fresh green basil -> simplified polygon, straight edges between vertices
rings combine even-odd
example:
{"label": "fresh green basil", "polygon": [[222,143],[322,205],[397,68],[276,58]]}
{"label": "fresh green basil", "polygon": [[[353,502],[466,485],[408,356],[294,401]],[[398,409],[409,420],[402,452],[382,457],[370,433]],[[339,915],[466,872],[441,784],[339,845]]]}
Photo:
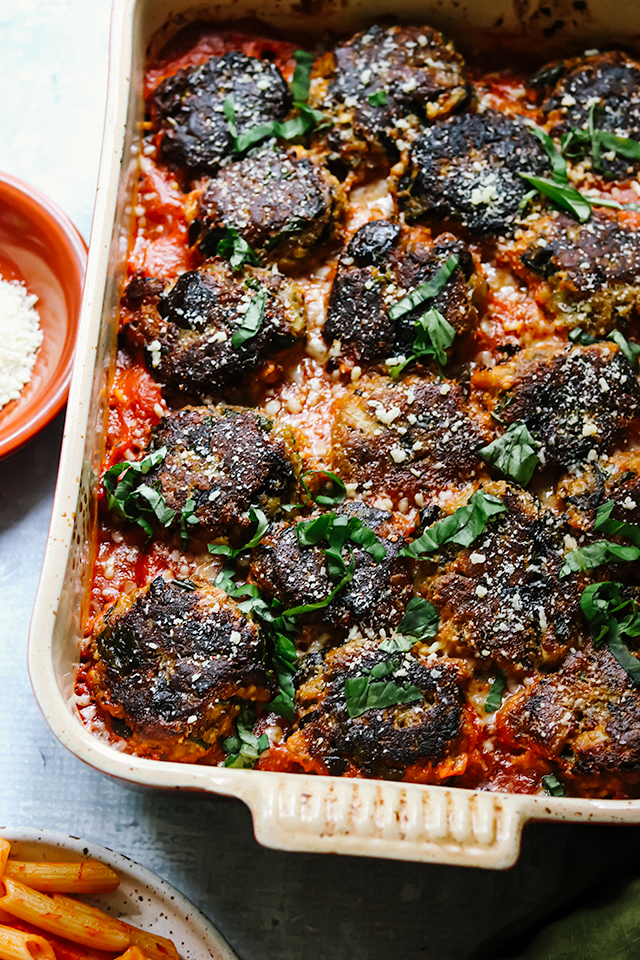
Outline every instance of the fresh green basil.
{"label": "fresh green basil", "polygon": [[193,498],[188,498],[180,513],[180,529],[181,543],[184,550],[188,549],[189,537],[189,533],[188,526],[195,525],[199,524],[199,520],[195,513],[195,502]]}
{"label": "fresh green basil", "polygon": [[445,263],[430,280],[423,282],[414,290],[389,307],[388,315],[390,319],[394,321],[399,319],[417,307],[438,296],[444,288],[459,264],[459,257],[455,254],[451,254]]}
{"label": "fresh green basil", "polygon": [[551,164],[553,181],[558,184],[568,184],[567,165],[566,161],[558,150],[550,136],[539,127],[534,126],[529,128],[532,134],[540,140]]}
{"label": "fresh green basil", "polygon": [[583,592],[579,604],[588,621],[592,639],[596,648],[606,641],[612,654],[631,679],[635,685],[640,685],[640,662],[629,650],[624,642],[624,638],[634,639],[640,637],[640,615],[636,602],[630,598],[623,600],[621,592],[621,585],[610,581],[589,585]]}
{"label": "fresh green basil", "polygon": [[627,340],[618,330],[614,330],[601,337],[595,337],[588,334],[579,327],[575,327],[568,335],[570,341],[579,343],[581,345],[586,346],[601,342],[611,341],[615,343],[636,372],[640,371],[640,367],[638,358],[640,354],[640,345]]}
{"label": "fresh green basil", "polygon": [[467,504],[457,509],[454,513],[431,526],[422,536],[400,551],[400,555],[418,559],[425,555],[438,551],[441,546],[451,542],[467,548],[483,532],[487,525],[494,517],[507,512],[507,508],[500,498],[477,490],[469,499]]}
{"label": "fresh green basil", "polygon": [[380,679],[393,673],[398,665],[393,661],[386,661],[375,666],[364,676],[347,678],[344,687],[346,704],[349,717],[353,719],[363,714],[370,709],[384,709],[388,707],[404,704],[408,704],[424,699],[421,691],[414,685],[402,686],[392,680]]}
{"label": "fresh green basil", "polygon": [[168,507],[164,498],[159,490],[144,483],[143,479],[152,468],[164,461],[168,448],[163,447],[145,456],[140,462],[124,461],[109,468],[104,474],[103,483],[107,498],[107,508],[124,519],[137,524],[143,529],[149,539],[153,536],[153,527],[150,521],[155,518],[166,529],[176,518],[176,511]]}
{"label": "fresh green basil", "polygon": [[388,653],[407,652],[411,650],[415,643],[415,638],[411,638],[400,634],[395,634],[379,643],[379,649]]}
{"label": "fresh green basil", "polygon": [[282,617],[289,618],[299,616],[327,607],[343,587],[352,580],[355,569],[355,562],[352,560],[342,578],[326,598],[320,601],[313,603],[300,605],[296,607],[290,608],[284,611]]}
{"label": "fresh green basil", "polygon": [[269,704],[269,708],[274,712],[291,721],[295,718],[294,698],[295,692],[293,681],[297,660],[297,652],[292,640],[283,633],[275,632],[273,636],[273,642],[274,648],[271,660],[278,683],[278,693]]}
{"label": "fresh green basil", "polygon": [[523,486],[528,484],[539,461],[536,450],[540,445],[533,437],[524,422],[518,421],[509,426],[504,434],[479,451],[483,460]]}
{"label": "fresh green basil", "polygon": [[319,130],[331,126],[332,122],[329,117],[301,102],[295,102],[294,106],[298,109],[298,115],[284,122],[272,121],[249,128],[246,132],[238,135],[235,120],[235,111],[227,110],[226,106],[229,96],[225,102],[225,114],[230,132],[235,142],[235,152],[239,154],[245,153],[252,147],[268,139],[277,138],[288,140],[292,140],[306,135],[315,129]]}
{"label": "fresh green basil", "polygon": [[223,236],[218,242],[216,250],[217,254],[228,260],[233,269],[237,269],[244,264],[249,264],[255,266],[259,266],[259,259],[247,242],[241,237],[236,229],[232,227],[227,227]]}
{"label": "fresh green basil", "polygon": [[555,180],[519,172],[520,177],[524,179],[541,194],[548,197],[558,206],[572,213],[579,221],[583,223],[589,220],[591,213],[591,203],[570,184],[557,183]]}
{"label": "fresh green basil", "polygon": [[408,364],[423,356],[433,356],[440,373],[448,360],[446,350],[453,344],[456,334],[455,329],[437,309],[433,308],[415,321],[415,325],[417,333],[412,348],[412,354],[400,363],[391,367],[389,372],[394,379],[398,378]]}
{"label": "fresh green basil", "polygon": [[640,547],[632,546],[626,546],[606,540],[601,540],[583,547],[573,550],[566,555],[559,572],[559,579],[564,578],[572,573],[595,568],[608,563],[627,562],[633,562],[640,558]]}
{"label": "fresh green basil", "polygon": [[236,720],[236,734],[223,740],[223,748],[227,755],[223,766],[228,767],[245,769],[254,767],[259,757],[269,746],[269,738],[265,733],[259,737],[253,734],[253,727],[255,723],[255,713],[252,708],[246,707],[238,716]]}
{"label": "fresh green basil", "polygon": [[550,774],[542,778],[542,783],[546,794],[550,796],[554,796],[558,797],[565,796],[565,788],[562,782],[557,777],[555,774]]}
{"label": "fresh green basil", "polygon": [[367,99],[370,105],[374,107],[378,107],[387,105],[388,99],[386,92],[383,90],[379,90],[367,96]]}
{"label": "fresh green basil", "polygon": [[247,310],[239,327],[234,333],[232,337],[232,346],[236,349],[247,341],[254,338],[260,329],[263,320],[266,301],[266,291],[264,287],[260,287],[257,293],[251,300]]}
{"label": "fresh green basil", "polygon": [[290,86],[291,91],[294,101],[301,102],[307,101],[309,95],[310,83],[310,73],[314,63],[314,56],[306,51],[298,49],[294,52],[295,66],[293,77]]}
{"label": "fresh green basil", "polygon": [[606,501],[598,507],[594,526],[595,532],[601,532],[613,536],[618,536],[623,537],[629,540],[637,546],[640,546],[640,527],[636,525],[614,519],[611,515],[616,505],[615,501]]}
{"label": "fresh green basil", "polygon": [[399,634],[422,640],[435,637],[439,629],[440,618],[436,608],[428,601],[419,597],[413,597],[407,605],[404,616],[397,628]]}
{"label": "fresh green basil", "polygon": [[497,669],[496,676],[492,681],[485,703],[485,713],[492,713],[499,709],[501,705],[503,696],[507,683],[507,677],[504,671]]}
{"label": "fresh green basil", "polygon": [[240,548],[234,549],[225,544],[212,543],[208,544],[208,550],[210,554],[225,556],[231,558],[235,558],[244,552],[258,546],[267,530],[269,525],[269,521],[263,511],[252,506],[249,511],[249,518],[252,524],[256,522],[257,526],[256,531],[248,542]]}
{"label": "fresh green basil", "polygon": [[[337,505],[343,502],[346,498],[346,489],[344,483],[332,472],[325,470],[306,470],[300,477],[302,485],[310,498],[315,502],[323,506]],[[322,477],[326,478],[324,485],[325,489],[329,484],[330,489],[324,493],[320,493],[313,495],[304,479],[309,476],[318,477]]]}

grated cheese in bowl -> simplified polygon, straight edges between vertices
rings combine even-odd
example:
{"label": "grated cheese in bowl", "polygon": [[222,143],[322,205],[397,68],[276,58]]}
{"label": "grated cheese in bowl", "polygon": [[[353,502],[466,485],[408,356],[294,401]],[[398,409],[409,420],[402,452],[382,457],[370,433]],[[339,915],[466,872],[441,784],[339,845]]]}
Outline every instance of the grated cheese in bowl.
{"label": "grated cheese in bowl", "polygon": [[38,299],[36,295],[28,293],[24,285],[19,282],[0,279],[0,409],[13,400],[18,399],[23,388],[30,380],[37,353],[43,339],[39,315],[34,306]]}

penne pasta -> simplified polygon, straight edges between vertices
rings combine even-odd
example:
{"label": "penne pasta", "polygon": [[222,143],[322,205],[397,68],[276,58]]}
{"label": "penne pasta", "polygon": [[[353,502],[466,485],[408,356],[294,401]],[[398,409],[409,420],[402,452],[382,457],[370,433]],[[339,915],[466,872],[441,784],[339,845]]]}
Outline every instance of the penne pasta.
{"label": "penne pasta", "polygon": [[[107,866],[97,861],[86,861],[77,863],[59,862],[43,862],[39,863],[10,860],[6,863],[4,875],[41,892],[78,893],[92,894],[113,892],[118,886],[120,881],[116,873]],[[1,863],[1,846],[0,848],[0,867]]]}
{"label": "penne pasta", "polygon": [[18,881],[6,878],[0,881],[0,908],[13,915],[51,933],[95,949],[117,951],[125,950],[131,943],[131,937],[125,925],[103,913],[61,895],[50,896],[31,889]]}
{"label": "penne pasta", "polygon": [[30,933],[26,933],[0,924],[0,960],[56,960],[54,950],[44,937]]}
{"label": "penne pasta", "polygon": [[7,863],[10,850],[10,843],[6,840],[4,838],[0,838],[0,878],[2,877],[6,868]]}
{"label": "penne pasta", "polygon": [[115,920],[97,908],[84,903],[77,902],[62,895],[54,894],[52,898],[55,903],[65,903],[74,907],[79,911],[98,920],[102,918],[114,924],[118,924],[128,937],[130,946],[138,946],[152,960],[179,960],[177,950],[171,940],[143,930],[122,921]]}

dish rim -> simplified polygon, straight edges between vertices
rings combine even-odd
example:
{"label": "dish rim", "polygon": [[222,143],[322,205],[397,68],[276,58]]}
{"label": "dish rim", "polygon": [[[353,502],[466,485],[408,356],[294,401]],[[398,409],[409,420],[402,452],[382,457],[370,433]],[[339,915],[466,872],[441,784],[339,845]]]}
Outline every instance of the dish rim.
{"label": "dish rim", "polygon": [[[179,789],[237,797],[251,808],[257,841],[273,848],[311,852],[330,852],[504,869],[517,861],[523,824],[530,819],[611,822],[640,822],[640,800],[602,800],[477,791],[462,788],[257,771],[157,761],[124,754],[92,735],[70,708],[60,688],[65,678],[56,675],[53,635],[57,610],[63,595],[63,575],[74,533],[72,517],[79,504],[85,436],[94,371],[92,360],[99,340],[102,305],[107,287],[107,261],[114,223],[129,90],[120,77],[129,77],[134,31],[141,29],[139,20],[151,9],[150,0],[114,0],[112,20],[109,96],[98,195],[91,241],[75,370],[71,387],[62,459],[50,534],[30,632],[29,669],[36,698],[56,738],[76,756],[103,773],[119,780],[161,789]],[[153,10],[157,26],[170,8],[177,18],[203,10],[189,0],[157,0]],[[286,4],[293,16],[295,0],[275,0],[269,8],[283,18]],[[379,3],[373,0],[367,20],[376,16]],[[502,0],[487,4],[491,16]],[[218,4],[215,10],[235,9]],[[149,27],[146,41],[156,32]],[[353,0],[354,10],[362,5]]]}

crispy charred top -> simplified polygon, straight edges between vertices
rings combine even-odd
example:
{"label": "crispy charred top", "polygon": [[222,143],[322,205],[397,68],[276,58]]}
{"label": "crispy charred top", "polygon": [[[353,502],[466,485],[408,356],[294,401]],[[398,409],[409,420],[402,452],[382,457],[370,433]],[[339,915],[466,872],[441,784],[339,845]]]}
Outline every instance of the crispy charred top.
{"label": "crispy charred top", "polygon": [[[355,501],[334,509],[334,514],[358,517],[373,531],[386,550],[386,556],[379,562],[361,547],[349,543],[343,554],[348,565],[348,550],[355,564],[354,576],[325,608],[301,616],[300,622],[320,623],[343,632],[357,624],[377,629],[398,626],[412,591],[405,561],[397,556],[405,543],[402,530],[395,525],[390,514]],[[337,584],[329,577],[326,558],[321,547],[301,547],[295,534],[298,521],[283,523],[271,529],[253,553],[251,565],[251,579],[270,600],[276,598],[288,609],[325,600]]]}
{"label": "crispy charred top", "polygon": [[424,282],[432,279],[452,253],[459,257],[460,265],[439,295],[429,305],[437,309],[463,338],[474,328],[478,314],[472,303],[469,282],[474,270],[473,259],[465,244],[448,234],[441,234],[432,246],[416,240],[409,231],[402,238],[400,226],[385,220],[368,222],[356,232],[341,256],[330,296],[323,336],[328,345],[340,340],[341,353],[355,362],[368,362],[401,355],[410,356],[416,333],[415,321],[428,309],[422,304],[394,322],[388,316],[389,307]]}
{"label": "crispy charred top", "polygon": [[601,335],[616,327],[628,331],[630,321],[637,321],[640,310],[640,241],[638,231],[616,211],[594,210],[588,222],[581,224],[563,215],[538,218],[517,245],[525,250],[521,255],[521,262],[537,275],[546,279],[553,293],[546,305],[559,327],[580,327],[593,335]]}
{"label": "crispy charred top", "polygon": [[235,228],[259,257],[262,264],[277,263],[284,270],[305,266],[322,245],[334,239],[344,211],[345,200],[343,188],[324,166],[302,151],[270,149],[228,165],[209,184],[200,202],[198,217],[206,234],[200,245],[204,253],[214,253],[218,242],[228,227]]}
{"label": "crispy charred top", "polygon": [[235,547],[245,542],[252,525],[249,515],[250,507],[259,507],[271,518],[277,513],[282,502],[290,502],[294,496],[293,438],[267,418],[252,410],[209,405],[205,407],[187,407],[171,413],[161,421],[154,433],[153,447],[167,447],[166,459],[148,474],[148,483],[159,482],[166,504],[180,515],[190,498],[195,502],[194,513],[200,523],[189,531],[199,536],[228,538]]}
{"label": "crispy charred top", "polygon": [[[407,765],[441,760],[461,731],[464,699],[462,684],[466,676],[462,662],[443,658],[425,658],[410,652],[389,654],[379,649],[378,641],[358,639],[320,654],[310,654],[302,660],[295,682],[297,689],[296,702],[302,716],[289,742],[297,754],[304,753],[323,764],[328,773],[338,774],[354,770],[366,775],[401,780]],[[391,669],[385,678],[403,687],[413,684],[423,696],[414,702],[382,708],[369,708],[360,716],[350,718],[345,697],[345,681],[350,678],[367,676],[375,666],[387,663]]]}
{"label": "crispy charred top", "polygon": [[239,135],[266,122],[283,119],[290,109],[291,99],[287,85],[277,67],[269,61],[246,56],[238,52],[231,52],[219,57],[213,57],[205,64],[177,72],[159,85],[153,97],[153,110],[155,119],[163,133],[160,143],[160,158],[168,165],[184,169],[190,178],[217,173],[221,160],[233,152],[233,141],[224,112],[225,99],[233,103],[236,127]]}
{"label": "crispy charred top", "polygon": [[[553,126],[552,135],[559,137],[573,128],[586,129],[592,115],[594,128],[605,130],[618,136],[640,140],[640,64],[620,51],[611,51],[606,53],[572,59],[558,65],[560,77],[543,104],[543,108]],[[610,177],[623,180],[635,175],[639,160],[611,154],[609,150],[603,148],[600,158],[593,165]]]}
{"label": "crispy charred top", "polygon": [[411,505],[419,492],[427,498],[451,486],[466,484],[477,476],[483,465],[476,452],[489,440],[483,422],[472,417],[459,383],[410,375],[397,383],[378,374],[357,380],[337,406],[332,432],[333,468],[345,482],[358,484],[358,496],[388,496],[395,502],[407,497]]}
{"label": "crispy charred top", "polygon": [[88,672],[88,682],[99,705],[116,720],[113,728],[127,738],[137,753],[173,760],[194,760],[215,748],[221,736],[228,735],[240,702],[269,699],[266,671],[263,662],[263,641],[259,627],[243,615],[224,592],[206,583],[167,581],[158,576],[150,585],[121,596],[95,623],[91,640],[92,664]]}
{"label": "crispy charred top", "polygon": [[522,420],[540,445],[543,461],[573,470],[578,466],[596,461],[601,454],[609,451],[640,414],[640,390],[637,377],[627,360],[617,346],[608,341],[587,346],[563,347],[544,343],[524,350],[512,360],[496,366],[487,375],[488,389],[496,391],[493,415],[506,425]]}
{"label": "crispy charred top", "polygon": [[563,538],[568,528],[555,514],[544,510],[536,499],[522,489],[503,484],[486,484],[485,490],[501,498],[508,511],[492,520],[470,548],[445,547],[445,565],[430,582],[428,596],[440,613],[450,636],[471,649],[478,658],[491,660],[509,671],[544,667],[557,661],[572,643],[578,633],[576,619],[581,589],[574,576],[559,582],[558,575],[566,549]]}
{"label": "crispy charred top", "polygon": [[608,501],[614,501],[615,505],[612,512],[613,519],[640,525],[640,451],[636,450],[615,451],[610,457],[603,458],[596,464],[588,466],[574,474],[566,474],[558,484],[557,492],[566,512],[570,524],[583,530],[592,530],[598,507]]}
{"label": "crispy charred top", "polygon": [[334,125],[328,136],[329,147],[352,167],[375,165],[387,156],[394,161],[427,122],[432,122],[466,106],[471,98],[464,60],[439,33],[427,27],[392,27],[384,29],[376,25],[363,33],[359,33],[324,56],[316,66],[311,86],[310,103],[332,117]]}
{"label": "crispy charred top", "polygon": [[[196,399],[226,392],[242,392],[244,379],[251,373],[260,371],[269,357],[293,344],[302,337],[305,323],[302,291],[297,284],[262,268],[245,267],[242,274],[235,273],[226,261],[216,257],[198,269],[182,274],[173,287],[161,296],[149,293],[149,281],[133,279],[125,292],[125,305],[138,304],[136,314],[127,328],[128,334],[134,343],[143,345],[147,365],[156,378],[177,393]],[[266,298],[260,325],[255,335],[236,347],[231,339],[241,327],[248,309],[261,290]],[[140,281],[144,288],[141,298],[138,287]]]}
{"label": "crispy charred top", "polygon": [[398,196],[410,220],[426,214],[457,221],[474,233],[484,236],[509,235],[519,219],[520,204],[530,187],[518,174],[525,173],[543,176],[549,174],[549,162],[541,145],[520,118],[506,116],[490,110],[480,114],[455,117],[426,129],[414,142],[411,151],[411,175]]}
{"label": "crispy charred top", "polygon": [[506,701],[498,717],[498,724],[505,738],[520,747],[532,746],[535,750],[556,761],[567,774],[639,773],[640,769],[640,696],[628,676],[606,646],[596,651],[586,640],[584,647],[571,653],[559,671],[550,675],[536,677],[531,685]]}

